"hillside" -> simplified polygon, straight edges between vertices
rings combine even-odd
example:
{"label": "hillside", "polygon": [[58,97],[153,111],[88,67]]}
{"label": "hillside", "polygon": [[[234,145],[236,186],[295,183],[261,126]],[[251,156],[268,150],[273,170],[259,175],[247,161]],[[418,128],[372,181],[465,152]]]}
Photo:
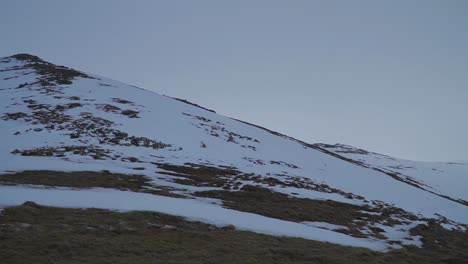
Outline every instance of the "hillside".
{"label": "hillside", "polygon": [[1,207],[18,206],[28,201],[47,206],[74,208],[95,208],[128,211],[151,211],[218,228],[331,243],[343,246],[364,248],[381,252],[403,248],[424,248],[430,242],[421,228],[440,227],[437,232],[449,236],[464,236],[468,222],[468,165],[460,163],[433,163],[406,161],[344,145],[309,144],[258,126],[223,116],[190,102],[162,95],[92,74],[49,63],[33,55],[19,54],[0,59],[0,131],[2,139],[0,146],[0,203]]}

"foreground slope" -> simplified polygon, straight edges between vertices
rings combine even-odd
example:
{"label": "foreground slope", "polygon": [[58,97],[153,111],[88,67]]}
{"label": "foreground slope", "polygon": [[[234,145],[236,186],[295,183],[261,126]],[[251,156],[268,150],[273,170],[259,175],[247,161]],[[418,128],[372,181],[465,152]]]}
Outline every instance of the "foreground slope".
{"label": "foreground slope", "polygon": [[[467,193],[453,184],[466,182],[467,166],[456,167],[457,177],[451,171],[433,164],[441,173],[429,179],[420,174],[418,184],[393,175],[387,168],[398,166],[394,164],[384,167],[375,158],[363,162],[322,144],[311,145],[263,128],[219,115],[212,111],[183,100],[171,98],[98,76],[51,64],[31,55],[20,54],[0,59],[0,128],[2,139],[0,147],[1,170],[0,205],[18,205],[29,200],[47,205],[69,207],[93,207],[126,210],[154,210],[222,226],[232,225],[239,229],[271,234],[290,236],[381,250],[409,245],[422,246],[420,237],[410,233],[417,225],[435,221],[450,229],[465,230],[468,223]],[[439,179],[444,176],[451,177],[450,183]],[[80,179],[91,173],[85,182]]]}
{"label": "foreground slope", "polygon": [[272,264],[297,263],[393,263],[405,264],[424,263],[467,263],[468,257],[466,250],[468,243],[467,234],[451,231],[444,231],[435,225],[417,227],[415,232],[425,237],[426,248],[413,248],[394,250],[387,253],[381,253],[362,248],[348,247],[297,238],[289,238],[257,234],[252,232],[238,231],[231,228],[220,228],[198,222],[188,222],[181,218],[154,212],[112,212],[107,210],[89,209],[69,209],[40,206],[30,202],[18,207],[11,207],[4,210],[0,219],[0,234],[8,239],[0,239],[0,257],[3,263],[15,264],[32,263],[146,263],[264,263]]}

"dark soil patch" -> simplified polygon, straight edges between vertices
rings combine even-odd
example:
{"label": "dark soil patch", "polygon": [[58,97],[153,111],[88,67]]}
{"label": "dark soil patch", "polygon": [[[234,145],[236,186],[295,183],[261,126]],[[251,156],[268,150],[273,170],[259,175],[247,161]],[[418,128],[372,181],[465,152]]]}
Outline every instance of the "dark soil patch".
{"label": "dark soil patch", "polygon": [[20,112],[15,112],[13,113],[7,113],[2,116],[2,119],[6,121],[9,120],[16,120],[24,118],[28,116],[26,113]]}
{"label": "dark soil patch", "polygon": [[108,112],[118,113],[118,111],[122,110],[118,107],[113,105],[107,104],[100,104],[95,107],[103,111]]}
{"label": "dark soil patch", "polygon": [[140,113],[138,111],[130,110],[124,110],[120,112],[122,113],[121,114],[129,117],[130,118],[139,118],[138,114]]}
{"label": "dark soil patch", "polygon": [[[182,198],[183,196],[170,193],[170,188],[151,185],[151,180],[141,175],[131,175],[115,173],[111,173],[107,171],[95,172],[89,171],[69,172],[47,171],[25,171],[12,174],[8,174],[0,175],[0,185],[13,185],[24,184],[41,185],[55,187],[89,188],[101,187],[102,188],[109,188],[139,192],[149,193],[173,197],[178,197]],[[158,190],[151,189],[156,186]]]}
{"label": "dark soil patch", "polygon": [[57,105],[55,106],[56,110],[63,111],[79,107],[82,107],[82,104],[78,103],[68,103],[70,104],[61,105]]}
{"label": "dark soil patch", "polygon": [[[65,146],[61,147],[46,147],[23,150],[19,150],[17,149],[13,151],[12,150],[12,154],[19,154],[23,156],[38,156],[59,157],[64,157],[68,154],[78,155],[85,156],[89,156],[96,160],[111,159],[112,157],[110,151],[96,146]],[[74,137],[72,134],[72,138]]]}
{"label": "dark soil patch", "polygon": [[117,103],[124,104],[128,104],[132,105],[135,104],[131,101],[119,98],[113,98],[112,101]]}
{"label": "dark soil patch", "polygon": [[[199,186],[203,186],[222,187],[227,185],[230,177],[241,174],[241,172],[235,168],[229,167],[220,168],[211,166],[187,163],[183,166],[169,164],[159,163],[152,163],[160,168],[171,172],[165,174],[186,178],[184,179],[175,179],[174,181],[178,183],[186,185]],[[166,172],[158,172],[163,174]]]}
{"label": "dark soil patch", "polygon": [[143,186],[150,186],[148,179],[140,175],[129,175],[104,172],[94,172],[90,171],[74,172],[41,171],[40,171],[25,171],[12,174],[0,175],[0,182],[2,183],[27,184],[64,187],[85,188],[99,187],[108,188],[113,188],[121,190],[129,190],[136,191],[141,190]]}
{"label": "dark soil patch", "polygon": [[[63,105],[57,105],[54,107],[48,104],[36,104],[34,100],[24,101],[29,104],[26,106],[34,111],[30,115],[22,112],[7,113],[1,116],[4,121],[13,120],[23,120],[34,125],[44,125],[47,130],[69,131],[70,138],[80,138],[83,143],[87,137],[98,139],[100,144],[106,144],[126,146],[133,146],[157,149],[171,147],[171,145],[152,139],[130,135],[117,129],[112,128],[113,122],[109,120],[95,116],[91,113],[87,112],[80,113],[80,118],[74,119],[69,115],[65,114],[67,110],[83,106],[79,103],[71,103]],[[103,108],[110,111],[117,108],[110,105],[104,105]],[[131,117],[139,117],[134,113],[139,113],[134,111],[128,114]]]}
{"label": "dark soil patch", "polygon": [[274,175],[281,178],[281,179],[269,176],[263,176],[250,173],[243,173],[234,167],[224,166],[215,167],[207,165],[188,163],[183,164],[185,165],[176,165],[153,162],[152,164],[156,165],[160,168],[166,170],[166,172],[157,172],[162,174],[166,174],[179,177],[173,181],[184,185],[199,186],[221,187],[227,190],[238,190],[240,185],[247,181],[263,184],[270,186],[280,186],[291,187],[314,190],[326,193],[337,193],[349,199],[365,200],[363,197],[342,191],[321,183],[316,183],[307,178],[287,175]]}

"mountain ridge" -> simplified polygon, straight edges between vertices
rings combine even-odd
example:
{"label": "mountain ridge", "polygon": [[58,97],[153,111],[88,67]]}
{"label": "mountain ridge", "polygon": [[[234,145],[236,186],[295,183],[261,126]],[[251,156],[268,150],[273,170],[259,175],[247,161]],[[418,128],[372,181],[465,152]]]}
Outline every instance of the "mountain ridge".
{"label": "mountain ridge", "polygon": [[[434,221],[449,229],[465,230],[468,223],[467,194],[461,187],[468,169],[461,165],[410,162],[340,144],[332,145],[318,143],[310,144],[254,124],[219,115],[214,111],[185,100],[160,95],[154,92],[47,62],[34,55],[18,54],[0,59],[1,129],[4,143],[0,148],[0,159],[7,161],[0,169],[0,189],[9,194],[0,197],[11,205],[17,205],[25,201],[23,197],[14,197],[15,192],[30,196],[47,205],[81,207],[94,206],[87,200],[67,200],[67,197],[92,196],[101,197],[103,208],[128,210],[140,203],[144,208],[159,211],[161,207],[144,207],[146,199],[164,199],[182,205],[210,208],[204,216],[177,211],[178,216],[262,233],[291,236],[348,245],[362,246],[383,251],[408,245],[422,246],[420,238],[409,235],[414,226]],[[84,171],[104,172],[110,177],[106,182],[84,187],[93,188],[108,186],[105,195],[77,187],[77,173]],[[263,221],[281,222],[282,229],[253,227],[244,223],[251,213]],[[117,174],[143,176],[142,183],[136,187],[114,187],[115,181],[127,181]],[[122,207],[111,201],[128,195],[134,202],[133,207]],[[315,222],[323,222],[341,227],[334,229],[318,227]],[[54,197],[60,194],[65,198],[58,204],[43,195]],[[340,215],[332,209],[335,205],[341,207],[346,214]],[[43,176],[41,181],[35,180],[27,171]],[[232,220],[220,216],[231,213],[237,215]],[[72,173],[68,176],[50,171],[60,171]],[[73,189],[61,192],[57,187]],[[132,195],[117,190],[134,191]],[[43,184],[53,189],[41,189]]]}

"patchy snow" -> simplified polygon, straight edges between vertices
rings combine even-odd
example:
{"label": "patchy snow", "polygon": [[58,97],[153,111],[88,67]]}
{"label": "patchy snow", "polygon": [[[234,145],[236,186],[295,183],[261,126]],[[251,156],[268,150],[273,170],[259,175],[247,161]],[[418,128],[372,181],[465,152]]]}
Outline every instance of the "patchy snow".
{"label": "patchy snow", "polygon": [[441,226],[445,228],[446,229],[450,230],[454,230],[464,232],[468,231],[467,230],[465,227],[457,225],[455,225],[451,223],[441,223]]}
{"label": "patchy snow", "polygon": [[361,211],[357,211],[359,212],[370,215],[381,215],[381,213],[379,212],[372,212],[360,210]]}
{"label": "patchy snow", "polygon": [[357,238],[305,224],[285,221],[253,214],[223,208],[217,205],[210,204],[191,199],[183,199],[108,189],[69,190],[28,188],[13,186],[0,186],[0,206],[12,206],[19,205],[27,201],[33,201],[42,205],[73,208],[97,208],[126,211],[137,210],[154,211],[184,217],[190,220],[208,223],[218,226],[234,225],[237,229],[273,235],[296,237],[357,247],[365,247],[372,250],[385,251],[392,247],[380,241]]}
{"label": "patchy snow", "polygon": [[336,225],[325,222],[312,222],[306,221],[301,223],[309,226],[320,228],[328,230],[337,230],[341,229],[348,230],[349,228],[345,226],[340,225]]}
{"label": "patchy snow", "polygon": [[[61,85],[58,93],[48,94],[39,89],[28,88],[16,89],[22,83],[35,81],[36,74],[29,70],[0,72],[0,80],[12,75],[19,77],[0,82],[0,111],[4,113],[18,112],[33,113],[23,101],[28,98],[44,104],[63,104],[74,102],[69,99],[73,96],[80,98],[81,107],[68,110],[66,114],[78,119],[80,113],[87,112],[114,122],[114,127],[131,135],[152,138],[168,144],[173,144],[172,148],[156,149],[133,146],[125,146],[102,144],[91,136],[73,139],[65,131],[51,130],[33,131],[34,128],[44,128],[41,124],[32,125],[22,120],[12,120],[0,122],[2,141],[0,148],[0,159],[4,162],[0,169],[5,172],[32,169],[46,169],[72,171],[77,170],[108,170],[113,172],[134,173],[133,166],[146,168],[141,173],[158,180],[155,168],[151,163],[155,161],[181,165],[188,162],[195,163],[207,162],[216,166],[234,166],[243,172],[270,176],[281,180],[287,175],[304,177],[318,183],[325,183],[331,187],[362,196],[368,200],[379,200],[400,207],[413,213],[431,217],[438,213],[458,222],[468,223],[468,208],[464,206],[395,180],[386,175],[336,158],[300,144],[293,140],[272,134],[262,129],[230,119],[194,106],[151,92],[98,76],[89,75],[97,79],[76,78],[71,85]],[[103,147],[113,153],[140,159],[138,164],[116,160],[95,160],[88,156],[67,154],[64,158],[50,157],[26,157],[10,153],[16,149],[26,149],[43,146],[91,145]],[[457,166],[459,172],[447,177],[445,188],[451,188],[462,196],[468,194],[463,184],[468,177],[460,173],[468,170],[468,166]],[[128,118],[119,114],[101,111],[95,107],[100,104],[109,104],[138,111],[140,118]],[[319,198],[316,192],[275,188],[276,191],[298,193],[297,197],[312,198]],[[325,194],[326,199],[351,202],[339,194]],[[129,104],[115,103],[113,98],[119,98],[133,102]],[[5,65],[9,67],[23,63],[14,60]],[[229,142],[229,134],[240,135],[234,138],[235,142]],[[204,142],[206,148],[200,148],[200,142]],[[254,164],[251,160],[259,160],[261,164]],[[281,164],[271,164],[275,161],[281,161]],[[242,147],[247,145],[255,148]]]}
{"label": "patchy snow", "polygon": [[379,224],[377,224],[374,226],[385,230],[381,234],[387,237],[388,241],[397,241],[405,245],[409,245],[422,246],[421,236],[409,236],[409,230],[421,224],[426,224],[422,221],[415,221],[409,224],[396,225],[392,227],[387,226]]}
{"label": "patchy snow", "polygon": [[363,201],[354,199],[349,199],[339,194],[335,193],[328,193],[305,189],[292,187],[270,187],[273,191],[286,194],[295,197],[312,199],[317,200],[331,200],[344,203],[359,205],[363,205],[367,204]]}
{"label": "patchy snow", "polygon": [[[468,200],[468,165],[449,163],[426,163],[401,160],[373,153],[345,153],[329,149],[342,156],[367,164],[370,169],[327,154],[314,147],[252,125],[247,124],[177,100],[89,73],[90,78],[75,77],[72,84],[57,85],[48,90],[38,84],[32,84],[40,77],[33,69],[22,69],[24,62],[12,59],[0,60],[0,116],[9,113],[24,113],[28,117],[13,119],[0,119],[0,161],[0,174],[26,170],[91,171],[107,170],[111,172],[146,175],[156,185],[176,188],[175,193],[184,194],[207,190],[221,190],[221,187],[184,185],[175,182],[178,176],[163,174],[161,169],[155,163],[182,165],[187,163],[234,167],[243,173],[271,179],[285,184],[268,185],[264,183],[256,183],[276,191],[300,198],[328,200],[360,205],[367,204],[371,206],[373,201],[386,203],[423,217],[438,218],[440,214],[452,221],[468,224],[468,206],[434,194],[443,194],[455,198]],[[210,205],[214,200],[179,200],[172,198],[105,190],[98,191],[94,190],[81,191],[51,190],[49,194],[43,190],[19,189],[0,187],[12,195],[15,190],[20,193],[31,195],[50,205],[77,207],[101,206],[105,208],[132,210],[165,210],[170,213],[168,208],[161,205],[149,205],[146,201],[171,201],[182,208],[203,204],[217,212],[203,217],[199,215],[184,215],[182,209],[172,208],[179,215],[193,219],[200,217],[211,223],[226,224],[232,223],[223,213],[240,220],[234,224],[241,229],[267,233],[274,232],[273,224],[284,227],[278,235],[317,237],[326,241],[349,240],[341,234],[300,224],[287,222],[224,209],[215,204]],[[71,103],[80,103],[78,107],[59,111],[72,120],[63,122],[71,127],[74,121],[82,119],[84,114],[112,123],[102,128],[113,131],[104,136],[83,134],[78,137],[72,137],[73,130],[59,129],[61,120],[52,128],[34,119],[38,107],[48,107],[53,110]],[[63,153],[59,156],[26,156],[11,153],[17,150],[26,150],[43,147],[63,148],[67,146],[92,147],[103,150],[108,157],[95,159],[90,155],[75,154],[71,151]],[[123,140],[121,144],[110,143],[109,136],[116,132],[172,145],[159,148],[146,147]],[[370,168],[399,173],[420,183],[427,189],[420,189]],[[114,208],[110,200],[88,199],[84,193],[95,197],[114,198],[122,203],[122,208]],[[325,185],[339,191],[333,192],[303,187]],[[51,201],[48,195],[56,197],[61,192],[69,198]],[[9,204],[16,204],[30,197],[15,197]],[[136,118],[123,115],[123,110],[138,113]],[[131,198],[144,204],[129,204],[124,198]],[[367,245],[368,241],[351,239],[359,245]],[[239,180],[240,185],[251,184],[253,180]],[[345,193],[362,196],[363,200],[350,197]],[[13,199],[0,192],[1,199]],[[137,158],[135,162],[128,161],[128,157]],[[255,221],[267,221],[265,225]],[[382,246],[375,241],[376,248]]]}

